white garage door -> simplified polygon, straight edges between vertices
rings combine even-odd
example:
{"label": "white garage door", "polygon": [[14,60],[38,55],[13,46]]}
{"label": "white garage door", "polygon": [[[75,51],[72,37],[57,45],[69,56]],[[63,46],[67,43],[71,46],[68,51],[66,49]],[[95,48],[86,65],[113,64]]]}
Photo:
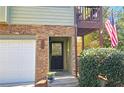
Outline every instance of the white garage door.
{"label": "white garage door", "polygon": [[12,83],[27,82],[34,81],[35,79],[35,40],[33,36],[0,36],[0,84],[5,83]]}

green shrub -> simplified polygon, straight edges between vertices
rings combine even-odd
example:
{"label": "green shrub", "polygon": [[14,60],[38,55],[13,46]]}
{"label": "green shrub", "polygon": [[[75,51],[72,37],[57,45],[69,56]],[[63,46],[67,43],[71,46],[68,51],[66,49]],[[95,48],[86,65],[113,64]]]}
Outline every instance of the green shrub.
{"label": "green shrub", "polygon": [[115,51],[117,52],[114,52],[105,59],[103,63],[101,63],[101,67],[100,65],[99,69],[102,75],[106,75],[107,79],[108,79],[108,83],[107,86],[112,87],[119,85],[124,84],[124,53],[119,51]]}
{"label": "green shrub", "polygon": [[[91,87],[100,86],[100,80],[98,79],[98,75],[104,75],[105,73],[105,76],[109,76],[106,74],[110,74],[112,75],[110,79],[114,79],[112,77],[113,74],[109,73],[106,72],[106,70],[107,66],[105,66],[107,61],[110,62],[111,64],[115,64],[116,65],[114,62],[115,61],[119,61],[118,63],[118,65],[120,61],[124,61],[122,60],[124,56],[122,56],[122,52],[121,54],[118,50],[110,48],[98,48],[96,49],[92,49],[84,50],[81,54],[80,60],[79,75],[79,82],[80,86],[87,87]],[[113,69],[114,69],[114,66],[109,67],[109,64],[108,66],[108,70]],[[115,55],[113,59],[111,59],[111,55],[112,56]],[[119,53],[119,57],[116,57],[115,59],[116,54],[117,56]],[[121,63],[119,66],[121,67],[121,66],[123,67]],[[115,60],[113,61],[112,62],[114,63],[111,63],[111,60]],[[124,70],[120,72],[121,74]],[[112,83],[112,80],[110,80],[111,81]],[[122,78],[121,76],[120,78]]]}

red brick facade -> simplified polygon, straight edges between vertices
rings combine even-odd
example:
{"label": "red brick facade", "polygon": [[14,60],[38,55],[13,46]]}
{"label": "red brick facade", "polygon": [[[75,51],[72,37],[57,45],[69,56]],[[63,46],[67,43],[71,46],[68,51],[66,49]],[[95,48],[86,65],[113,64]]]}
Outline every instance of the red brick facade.
{"label": "red brick facade", "polygon": [[[68,26],[58,26],[52,25],[54,26],[50,25],[14,25],[0,24],[0,35],[35,35],[36,37],[36,60],[35,64],[36,62],[36,66],[35,70],[36,68],[35,74],[36,72],[35,79],[36,82],[46,77],[49,70],[49,65],[48,67],[49,63],[49,37],[71,37],[71,43],[72,41],[71,45],[72,49],[71,47],[71,60],[73,64],[70,66],[74,66],[71,68],[73,68],[72,73],[75,74],[75,31],[74,27]],[[41,42],[42,44],[44,41],[44,46],[42,46]]]}

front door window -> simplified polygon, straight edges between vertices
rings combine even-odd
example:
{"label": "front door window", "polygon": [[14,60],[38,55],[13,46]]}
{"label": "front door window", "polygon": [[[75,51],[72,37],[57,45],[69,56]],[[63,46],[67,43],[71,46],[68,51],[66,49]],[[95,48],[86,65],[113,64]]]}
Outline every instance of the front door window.
{"label": "front door window", "polygon": [[61,43],[52,43],[52,56],[61,56],[62,54],[62,47]]}
{"label": "front door window", "polygon": [[50,54],[51,58],[50,65],[50,70],[54,71],[57,70],[63,70],[63,42],[51,42],[50,45],[51,56]]}

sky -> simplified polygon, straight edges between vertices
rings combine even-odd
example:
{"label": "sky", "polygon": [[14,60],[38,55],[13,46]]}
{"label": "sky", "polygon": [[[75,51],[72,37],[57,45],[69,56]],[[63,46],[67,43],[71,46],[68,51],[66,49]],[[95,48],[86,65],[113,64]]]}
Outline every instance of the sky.
{"label": "sky", "polygon": [[121,10],[122,10],[122,6],[113,6],[110,8],[114,10],[112,11],[116,10],[114,11]]}
{"label": "sky", "polygon": [[[112,10],[113,8],[113,14],[116,15],[116,11],[122,11],[123,9],[123,7],[121,6],[111,6],[110,9]],[[119,18],[116,16],[114,16],[115,21]]]}

